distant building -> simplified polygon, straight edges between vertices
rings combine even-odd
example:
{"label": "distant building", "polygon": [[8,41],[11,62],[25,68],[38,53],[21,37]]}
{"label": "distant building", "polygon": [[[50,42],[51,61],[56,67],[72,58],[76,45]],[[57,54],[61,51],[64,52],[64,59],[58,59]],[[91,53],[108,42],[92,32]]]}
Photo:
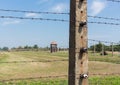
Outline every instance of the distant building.
{"label": "distant building", "polygon": [[56,52],[57,52],[57,44],[54,40],[52,43],[51,41],[50,48],[51,53]]}

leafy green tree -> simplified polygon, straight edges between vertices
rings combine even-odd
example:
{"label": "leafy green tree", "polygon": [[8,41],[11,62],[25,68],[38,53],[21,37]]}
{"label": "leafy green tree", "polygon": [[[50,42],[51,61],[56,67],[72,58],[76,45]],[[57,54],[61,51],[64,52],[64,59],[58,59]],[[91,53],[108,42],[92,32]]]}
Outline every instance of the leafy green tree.
{"label": "leafy green tree", "polygon": [[5,51],[9,51],[9,48],[7,47],[3,47],[2,50]]}
{"label": "leafy green tree", "polygon": [[35,44],[33,47],[34,49],[38,49],[39,48],[38,45]]}
{"label": "leafy green tree", "polygon": [[97,52],[101,52],[102,50],[102,43],[100,41],[99,44],[96,45],[96,50]]}
{"label": "leafy green tree", "polygon": [[0,48],[0,51],[2,51],[2,48]]}
{"label": "leafy green tree", "polygon": [[23,47],[25,48],[23,49],[29,49],[29,46],[27,45]]}
{"label": "leafy green tree", "polygon": [[[96,44],[95,47],[96,52],[101,52],[102,50],[102,43],[100,41],[99,44]],[[91,45],[89,49],[93,51],[94,49],[94,45],[92,45],[92,47]]]}

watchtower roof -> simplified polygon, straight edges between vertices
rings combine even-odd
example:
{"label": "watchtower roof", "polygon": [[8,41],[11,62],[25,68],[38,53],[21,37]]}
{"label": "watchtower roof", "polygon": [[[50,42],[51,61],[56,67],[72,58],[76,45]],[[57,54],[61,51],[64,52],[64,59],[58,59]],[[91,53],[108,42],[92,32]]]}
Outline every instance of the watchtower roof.
{"label": "watchtower roof", "polygon": [[52,44],[56,44],[58,43],[54,41],[52,42],[50,43]]}

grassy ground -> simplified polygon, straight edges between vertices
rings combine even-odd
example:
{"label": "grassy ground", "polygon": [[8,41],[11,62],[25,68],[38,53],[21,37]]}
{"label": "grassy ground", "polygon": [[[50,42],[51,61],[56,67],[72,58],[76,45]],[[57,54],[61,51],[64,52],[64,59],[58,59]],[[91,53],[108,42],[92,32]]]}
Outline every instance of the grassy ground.
{"label": "grassy ground", "polygon": [[[68,62],[66,61],[62,61],[60,62],[40,62],[22,63],[0,63],[0,80],[12,79],[23,78],[36,77],[43,76],[60,75],[64,74],[67,75],[68,73]],[[22,51],[18,52],[1,52],[0,55],[0,62],[13,61],[30,61],[47,60],[53,60],[68,59],[68,52],[64,51],[63,52],[59,52],[51,54],[50,52],[40,51]],[[89,54],[89,73],[92,74],[96,73],[94,74],[111,73],[119,73],[120,69],[120,63],[119,65],[120,59],[120,57],[115,55],[115,57],[111,57],[111,54],[107,56],[101,56],[97,54],[96,56],[90,53]],[[39,80],[23,81],[12,82],[16,83],[15,85],[67,85],[67,78],[65,79],[54,79],[47,81],[45,81],[49,79],[41,80],[43,81]],[[105,85],[118,85],[120,84],[120,81],[117,80],[120,79],[120,77],[116,77],[116,76],[111,77],[112,75],[110,76],[102,79],[101,81],[101,76],[95,77],[97,76],[91,76],[89,80],[90,82],[97,83],[98,81],[103,82],[103,81],[105,78],[105,83],[114,79],[114,81],[113,83],[117,81],[119,84],[102,84]],[[7,82],[7,85],[14,85],[10,82]],[[101,84],[90,84],[93,85],[103,85]],[[3,83],[1,84],[0,82],[0,85],[3,85]]]}
{"label": "grassy ground", "polygon": [[[33,62],[29,63],[9,63],[11,64],[5,63],[1,63],[0,66],[1,70],[0,68],[0,79],[18,78],[34,77],[43,76],[56,75],[63,74],[67,74],[67,69],[68,71],[67,65],[68,67],[68,62]],[[48,52],[7,52],[3,53],[3,55],[7,55],[7,58],[3,59],[2,58],[2,62],[7,61],[30,61],[45,60],[56,60],[65,59],[67,58],[56,56],[55,54],[51,54]]]}
{"label": "grassy ground", "polygon": [[89,85],[120,85],[120,76],[109,76],[107,77],[101,77],[103,78],[99,77],[94,77],[89,79]]}
{"label": "grassy ground", "polygon": [[120,64],[120,54],[117,52],[115,52],[113,57],[112,58],[112,53],[109,52],[109,54],[105,56],[101,56],[100,53],[96,53],[94,54],[90,52],[89,53],[89,60],[91,61],[95,61],[108,62],[113,63]]}
{"label": "grassy ground", "polygon": [[[0,83],[0,85],[68,85],[68,80],[66,79],[55,79],[51,80],[48,79],[44,80],[33,80],[29,81],[31,80],[27,81],[28,80],[24,81],[26,80],[22,81],[16,81],[6,82]],[[120,85],[120,77],[118,76],[111,76],[107,77],[101,77],[103,78],[99,77],[95,77],[89,78],[89,85]]]}

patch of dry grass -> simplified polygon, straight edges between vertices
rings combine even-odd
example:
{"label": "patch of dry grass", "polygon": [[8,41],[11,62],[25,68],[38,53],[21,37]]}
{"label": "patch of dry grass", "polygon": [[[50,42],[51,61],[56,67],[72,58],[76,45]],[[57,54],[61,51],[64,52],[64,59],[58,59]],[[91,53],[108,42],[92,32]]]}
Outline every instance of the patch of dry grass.
{"label": "patch of dry grass", "polygon": [[[57,75],[68,74],[68,63],[67,61],[63,61],[61,62],[39,62],[23,63],[0,63],[0,80],[15,78],[19,78],[36,77],[42,76]],[[41,60],[50,60],[63,59],[67,59],[68,53],[66,52],[67,53],[60,52],[59,54],[59,51],[57,56],[57,53],[54,53],[52,54],[48,52],[42,51],[34,52],[36,51],[27,51],[25,52],[5,52],[4,54],[0,55],[0,58],[4,60],[5,61],[24,61]],[[105,73],[119,73],[120,67],[119,69],[120,65],[120,64],[109,63],[105,62],[93,61],[89,61],[89,72],[90,74]],[[1,56],[5,56],[3,55],[7,56],[6,55],[8,56],[4,59],[5,58]]]}

